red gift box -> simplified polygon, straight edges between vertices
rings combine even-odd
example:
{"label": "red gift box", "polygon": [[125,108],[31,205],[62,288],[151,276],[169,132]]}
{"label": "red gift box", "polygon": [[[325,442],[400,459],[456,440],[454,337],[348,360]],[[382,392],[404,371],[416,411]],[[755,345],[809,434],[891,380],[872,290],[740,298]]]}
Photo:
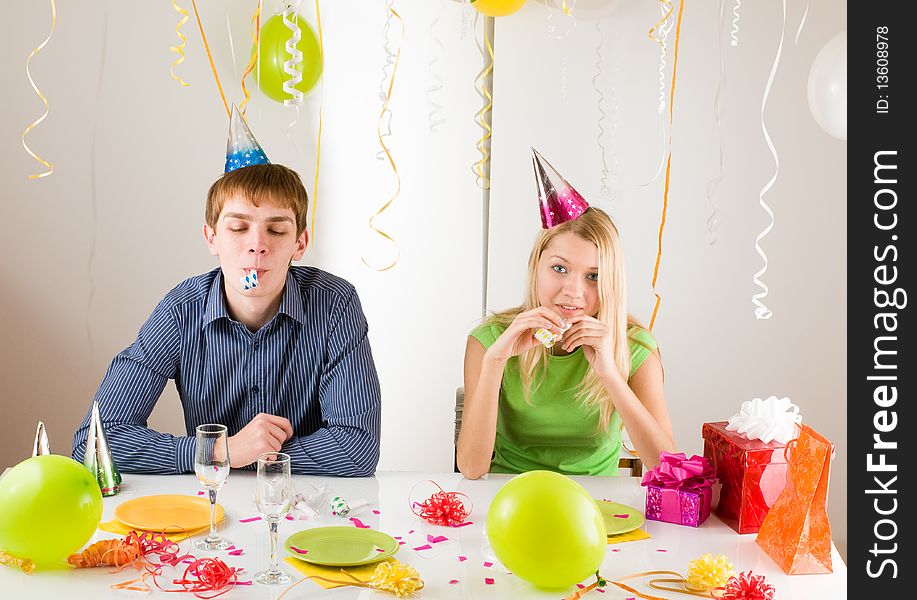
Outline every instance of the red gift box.
{"label": "red gift box", "polygon": [[742,434],[726,430],[727,421],[703,423],[704,455],[716,468],[718,478],[722,484],[719,500],[715,510],[720,519],[741,534],[758,532],[766,515],[783,490],[786,484],[787,467],[785,453],[785,444],[773,441],[769,443],[747,438]]}

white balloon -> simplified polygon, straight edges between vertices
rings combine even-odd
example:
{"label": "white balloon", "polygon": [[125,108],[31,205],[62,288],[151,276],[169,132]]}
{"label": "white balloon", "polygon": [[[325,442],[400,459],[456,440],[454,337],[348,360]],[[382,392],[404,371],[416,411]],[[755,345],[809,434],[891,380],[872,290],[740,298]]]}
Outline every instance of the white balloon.
{"label": "white balloon", "polygon": [[814,60],[808,76],[807,91],[808,104],[811,112],[816,121],[825,132],[834,137],[846,141],[847,137],[847,32],[843,31],[833,38],[823,47]]}
{"label": "white balloon", "polygon": [[[570,10],[573,17],[579,20],[597,20],[611,15],[617,7],[619,0],[566,0],[566,6]],[[541,0],[553,8],[559,9],[563,8],[564,0]]]}

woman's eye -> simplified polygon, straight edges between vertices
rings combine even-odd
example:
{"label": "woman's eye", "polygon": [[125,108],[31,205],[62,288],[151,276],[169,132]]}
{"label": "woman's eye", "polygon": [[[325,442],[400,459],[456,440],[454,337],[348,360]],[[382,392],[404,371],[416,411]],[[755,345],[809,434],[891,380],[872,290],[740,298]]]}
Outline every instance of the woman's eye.
{"label": "woman's eye", "polygon": [[561,265],[555,265],[551,267],[555,272],[560,273],[565,273],[567,272],[565,267]]}
{"label": "woman's eye", "polygon": [[598,273],[591,273],[586,276],[589,281],[596,282],[600,279]]}

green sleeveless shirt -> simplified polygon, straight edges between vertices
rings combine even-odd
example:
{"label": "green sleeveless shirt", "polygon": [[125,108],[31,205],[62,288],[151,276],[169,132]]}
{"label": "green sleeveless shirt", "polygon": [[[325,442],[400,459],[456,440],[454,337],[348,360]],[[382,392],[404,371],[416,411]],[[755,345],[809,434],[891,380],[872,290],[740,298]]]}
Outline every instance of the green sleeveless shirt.
{"label": "green sleeveless shirt", "polygon": [[[569,475],[617,475],[621,440],[621,419],[617,411],[613,413],[607,430],[598,432],[599,411],[596,407],[588,408],[575,397],[576,388],[590,367],[581,347],[566,356],[548,355],[545,379],[532,390],[529,404],[524,399],[517,357],[510,358],[505,365],[500,394],[494,450],[490,471],[497,473],[519,473],[541,468]],[[651,334],[643,328],[631,326],[628,330],[632,374],[658,345]],[[470,335],[489,348],[505,328],[491,323],[486,323],[474,329]]]}

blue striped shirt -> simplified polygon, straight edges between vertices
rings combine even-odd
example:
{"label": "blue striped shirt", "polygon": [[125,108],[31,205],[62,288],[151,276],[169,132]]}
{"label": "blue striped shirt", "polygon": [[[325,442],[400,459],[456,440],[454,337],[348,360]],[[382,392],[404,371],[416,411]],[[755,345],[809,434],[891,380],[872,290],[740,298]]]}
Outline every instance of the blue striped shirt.
{"label": "blue striped shirt", "polygon": [[[293,266],[289,270],[278,314],[255,334],[229,316],[224,299],[221,269],[185,280],[166,295],[143,326],[135,342],[114,358],[97,393],[101,418],[117,467],[126,472],[168,474],[194,472],[195,426],[206,423],[223,423],[233,436],[261,412],[289,418],[295,434],[281,449],[290,454],[294,473],[366,476],[374,473],[379,457],[381,409],[380,389],[367,335],[368,327],[355,288],[347,281],[315,268]],[[174,380],[183,408],[187,438],[153,431],[147,427],[147,421],[169,378]],[[86,416],[73,439],[73,458],[82,461],[90,416]]]}

